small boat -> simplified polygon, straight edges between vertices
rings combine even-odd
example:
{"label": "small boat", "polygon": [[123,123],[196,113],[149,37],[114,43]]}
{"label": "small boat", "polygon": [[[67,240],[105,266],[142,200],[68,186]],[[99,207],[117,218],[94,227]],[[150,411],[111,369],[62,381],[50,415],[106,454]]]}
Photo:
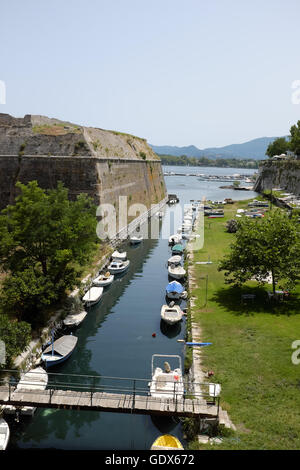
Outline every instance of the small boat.
{"label": "small boat", "polygon": [[92,281],[93,285],[100,287],[104,287],[110,285],[113,281],[114,279],[114,275],[110,274],[110,273],[108,270],[105,274],[101,274]]}
{"label": "small boat", "polygon": [[171,264],[175,265],[175,266],[180,264],[182,259],[183,258],[179,255],[175,255],[171,257],[168,260],[168,265],[173,265]]}
{"label": "small boat", "polygon": [[67,327],[71,328],[72,327],[76,327],[80,325],[86,317],[87,313],[85,310],[82,310],[81,312],[70,314],[63,320],[63,324]]}
{"label": "small boat", "polygon": [[163,305],[161,308],[161,317],[167,324],[172,325],[182,320],[182,317],[183,313],[179,306],[180,305],[175,305],[173,302],[169,305]]}
{"label": "small boat", "polygon": [[2,418],[0,418],[0,450],[6,450],[10,435],[10,432],[9,427],[6,421]]}
{"label": "small boat", "polygon": [[103,292],[103,287],[99,287],[93,286],[86,292],[82,299],[82,300],[87,306],[91,306],[95,304],[99,301],[102,296]]}
{"label": "small boat", "polygon": [[180,283],[176,281],[173,281],[169,283],[166,288],[166,294],[168,298],[173,299],[180,299],[181,297],[181,295],[184,291],[184,287]]}
{"label": "small boat", "polygon": [[182,245],[181,244],[177,244],[172,247],[172,255],[182,255],[184,249]]}
{"label": "small boat", "polygon": [[128,267],[130,262],[131,261],[127,260],[123,262],[121,261],[112,261],[109,266],[108,268],[110,272],[115,274],[124,272]]}
{"label": "small boat", "polygon": [[180,243],[182,238],[181,237],[179,234],[174,234],[169,237],[169,242],[170,246],[171,244],[175,245]]}
{"label": "small boat", "polygon": [[182,279],[186,274],[186,270],[181,266],[170,265],[168,268],[168,275],[175,279]]}
{"label": "small boat", "polygon": [[166,434],[161,436],[160,436],[156,439],[152,445],[150,450],[184,450],[184,449],[179,439],[172,435]]}
{"label": "small boat", "polygon": [[134,245],[137,244],[141,243],[143,241],[143,237],[141,236],[131,236],[130,239],[130,244]]}
{"label": "small boat", "polygon": [[76,336],[70,335],[64,335],[55,341],[50,344],[44,351],[41,357],[47,367],[53,366],[63,362],[70,357],[76,346],[78,339]]}
{"label": "small boat", "polygon": [[112,258],[112,260],[118,260],[125,261],[127,258],[127,252],[122,252],[114,251],[111,256]]}
{"label": "small boat", "polygon": [[[37,368],[29,370],[28,372],[22,374],[19,382],[16,388],[18,390],[45,390],[48,382],[48,375],[46,371],[41,367],[37,367]],[[32,416],[37,407],[25,406],[18,409],[22,415]],[[6,405],[4,408],[4,414],[15,414],[17,410],[16,409],[13,405]]]}
{"label": "small boat", "polygon": [[[154,354],[152,357],[151,369],[152,371],[152,379],[149,384],[150,388],[150,394],[152,397],[167,398],[175,398],[179,399],[183,398],[184,392],[184,387],[182,373],[181,360],[180,356],[176,355],[162,355]],[[169,363],[165,361],[164,364],[164,369],[157,367],[154,368],[154,362],[156,358],[173,359],[177,359],[179,363],[179,367],[172,370]]]}

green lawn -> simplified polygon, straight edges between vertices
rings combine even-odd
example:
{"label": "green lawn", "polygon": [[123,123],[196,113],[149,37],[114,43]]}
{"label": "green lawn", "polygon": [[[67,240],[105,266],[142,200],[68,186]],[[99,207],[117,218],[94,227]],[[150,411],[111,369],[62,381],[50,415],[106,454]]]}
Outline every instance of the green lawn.
{"label": "green lawn", "polygon": [[[205,219],[205,247],[194,255],[194,261],[204,261],[209,256],[213,265],[194,265],[194,271],[197,279],[208,275],[208,302],[205,308],[205,279],[198,279],[197,286],[190,294],[196,297],[195,306],[192,310],[192,318],[199,323],[203,332],[203,341],[211,341],[213,345],[202,349],[204,370],[214,370],[214,381],[222,385],[221,407],[228,411],[231,419],[237,428],[237,433],[223,438],[223,443],[208,448],[229,449],[300,449],[300,365],[294,365],[291,360],[292,350],[291,345],[294,340],[300,339],[300,302],[298,298],[300,286],[290,300],[273,304],[268,301],[266,291],[271,290],[271,286],[260,287],[254,282],[249,283],[241,289],[225,285],[223,272],[217,271],[218,261],[228,249],[234,235],[226,233],[225,222],[234,216],[238,207],[246,207],[247,201],[226,206],[224,219]],[[256,293],[256,300],[247,304],[241,304],[241,293]],[[199,448],[209,447],[203,445]]]}

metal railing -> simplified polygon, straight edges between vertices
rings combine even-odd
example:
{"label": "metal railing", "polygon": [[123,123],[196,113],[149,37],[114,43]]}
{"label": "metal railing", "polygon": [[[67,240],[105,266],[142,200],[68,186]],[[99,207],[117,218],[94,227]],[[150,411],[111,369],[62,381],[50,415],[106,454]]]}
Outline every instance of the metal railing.
{"label": "metal railing", "polygon": [[[104,393],[109,396],[102,396],[109,399],[113,395],[130,395],[134,400],[136,396],[150,396],[150,387],[152,379],[147,379],[124,377],[117,377],[74,374],[48,373],[48,382],[45,388],[49,393],[49,403],[54,392],[59,390],[61,395],[72,397],[70,392],[74,392],[74,396],[79,392],[89,392],[92,401],[94,393]],[[176,400],[180,397],[184,399],[196,399],[203,402],[219,406],[219,396],[217,392],[217,388],[218,384],[190,382],[183,378],[183,391],[179,391],[178,386],[178,382],[172,380],[164,382],[165,390],[161,389],[155,391],[161,398],[167,397]],[[38,378],[42,376],[41,372],[29,371],[32,378],[36,373],[36,379],[24,380],[24,373],[14,370],[1,370],[0,383],[1,391],[7,391],[9,402],[13,397],[13,393],[17,390],[22,390],[23,400],[24,402],[26,394],[35,395],[41,394],[41,389],[36,388],[43,382]],[[22,386],[18,385],[22,377]],[[63,391],[68,392],[63,395]]]}

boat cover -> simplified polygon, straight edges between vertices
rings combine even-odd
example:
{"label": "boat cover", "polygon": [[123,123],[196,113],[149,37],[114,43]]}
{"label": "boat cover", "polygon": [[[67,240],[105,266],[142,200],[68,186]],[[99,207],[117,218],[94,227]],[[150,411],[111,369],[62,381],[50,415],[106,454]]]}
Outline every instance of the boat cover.
{"label": "boat cover", "polygon": [[175,281],[172,281],[167,285],[166,290],[168,292],[173,292],[182,293],[184,291],[184,287],[179,283]]}

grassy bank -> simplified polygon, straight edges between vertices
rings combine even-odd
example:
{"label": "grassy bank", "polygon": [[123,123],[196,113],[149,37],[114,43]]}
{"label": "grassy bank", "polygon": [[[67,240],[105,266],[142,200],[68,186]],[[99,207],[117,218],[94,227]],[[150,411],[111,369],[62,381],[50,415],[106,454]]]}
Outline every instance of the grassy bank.
{"label": "grassy bank", "polygon": [[[248,202],[239,202],[225,208],[225,219],[205,219],[205,247],[194,255],[194,262],[207,260],[209,255],[213,265],[194,265],[194,274],[197,286],[190,294],[196,298],[192,313],[194,321],[198,322],[203,332],[203,341],[211,341],[213,345],[202,350],[203,369],[214,371],[214,380],[222,385],[221,407],[228,411],[231,419],[238,429],[234,435],[223,438],[222,444],[208,448],[229,449],[300,449],[300,366],[294,365],[291,360],[292,350],[291,345],[294,340],[300,339],[300,290],[299,285],[291,299],[271,305],[266,293],[272,286],[259,287],[257,283],[251,281],[241,289],[231,287],[224,284],[224,274],[217,270],[218,262],[228,249],[234,235],[227,233],[225,229],[226,220],[234,217],[237,208],[245,207]],[[245,305],[241,301],[242,293],[256,293],[256,300]],[[208,304],[204,307],[206,292],[205,279],[208,274]],[[200,445],[192,442],[191,447],[195,448]]]}

